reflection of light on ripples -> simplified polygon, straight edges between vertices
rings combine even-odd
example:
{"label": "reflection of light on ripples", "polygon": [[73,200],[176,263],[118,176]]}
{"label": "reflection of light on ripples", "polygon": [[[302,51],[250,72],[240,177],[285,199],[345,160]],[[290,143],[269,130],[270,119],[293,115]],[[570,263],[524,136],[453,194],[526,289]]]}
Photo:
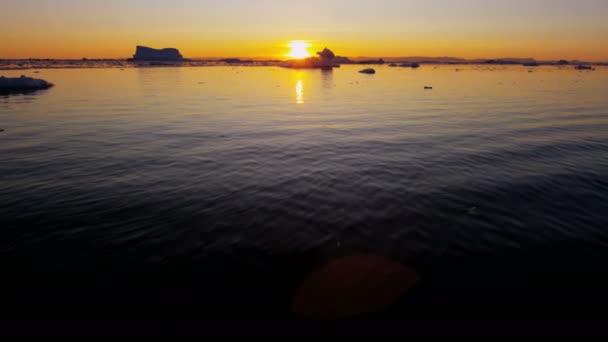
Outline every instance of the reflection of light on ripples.
{"label": "reflection of light on ripples", "polygon": [[299,79],[296,85],[296,103],[299,104],[303,104],[304,102],[303,83],[303,81]]}
{"label": "reflection of light on ripples", "polygon": [[[373,80],[358,74],[360,66],[346,65],[331,72],[277,68],[224,68],[145,68],[68,70],[46,68],[40,75],[58,86],[32,95],[0,96],[0,173],[0,250],[12,257],[27,255],[32,267],[79,267],[68,262],[74,253],[84,253],[85,261],[110,263],[126,255],[129,263],[170,261],[207,265],[211,269],[233,263],[247,273],[279,273],[283,268],[283,253],[306,270],[293,266],[295,276],[273,282],[277,287],[262,289],[293,295],[277,298],[280,307],[298,317],[325,319],[311,314],[341,313],[393,312],[392,303],[419,303],[393,273],[404,274],[385,254],[403,267],[442,265],[455,256],[466,259],[488,254],[490,259],[519,254],[538,246],[557,244],[560,248],[548,248],[546,258],[560,259],[562,243],[572,242],[574,255],[580,244],[597,245],[599,255],[605,252],[608,193],[606,181],[608,137],[607,99],[608,66],[587,73],[543,67],[530,76],[520,65],[492,71],[472,66],[421,68],[417,71],[385,69]],[[486,285],[485,279],[463,279],[456,289],[474,293],[467,285]],[[517,274],[504,274],[505,286],[518,286]],[[19,77],[23,70],[1,70],[0,75]],[[505,268],[528,274],[516,260]],[[111,253],[117,246],[127,248],[123,253]],[[583,266],[599,270],[600,262]],[[440,278],[460,275],[456,269]],[[545,254],[530,264],[544,263]],[[434,91],[425,93],[424,85],[434,86]],[[339,238],[346,246],[332,247]],[[271,278],[253,282],[266,285]],[[86,87],[94,79],[96,88]],[[97,241],[93,249],[86,242]]]}

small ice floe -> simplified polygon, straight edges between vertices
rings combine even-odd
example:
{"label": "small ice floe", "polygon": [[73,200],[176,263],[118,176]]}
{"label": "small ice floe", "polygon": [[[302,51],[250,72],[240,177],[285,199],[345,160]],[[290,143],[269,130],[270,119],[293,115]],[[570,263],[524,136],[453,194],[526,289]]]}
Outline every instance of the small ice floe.
{"label": "small ice floe", "polygon": [[390,65],[389,63],[389,67],[396,67],[399,65],[395,63],[391,63]]}
{"label": "small ice floe", "polygon": [[418,63],[412,62],[414,63],[403,63],[399,66],[402,67],[403,67],[415,68],[413,69],[418,68],[420,67],[420,64]]}
{"label": "small ice floe", "polygon": [[364,69],[359,71],[359,73],[368,74],[374,74],[376,73],[375,69],[369,68],[368,69]]}
{"label": "small ice floe", "polygon": [[593,70],[593,68],[591,66],[587,65],[579,65],[575,67],[575,69],[580,70]]}
{"label": "small ice floe", "polygon": [[23,76],[16,78],[9,78],[2,76],[0,78],[0,92],[10,92],[29,91],[47,89],[53,86],[53,84],[41,79],[37,79]]}
{"label": "small ice floe", "polygon": [[434,88],[431,86],[425,86],[424,89],[427,90],[431,90]]}

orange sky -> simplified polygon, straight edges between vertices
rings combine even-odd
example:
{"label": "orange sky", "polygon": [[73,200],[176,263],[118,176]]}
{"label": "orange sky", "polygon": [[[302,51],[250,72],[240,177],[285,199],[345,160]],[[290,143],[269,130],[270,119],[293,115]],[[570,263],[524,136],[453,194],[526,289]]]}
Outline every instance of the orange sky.
{"label": "orange sky", "polygon": [[327,46],[340,55],[355,57],[448,56],[468,58],[533,57],[540,59],[580,59],[608,61],[608,0],[519,0],[503,1],[479,0],[428,0],[424,1],[390,0],[365,1],[361,0],[310,0],[302,2],[267,0],[226,0],[222,1],[200,0],[121,0],[90,1],[72,0],[19,0],[4,4],[0,16],[0,58],[130,58],[137,44],[155,47],[177,47],[185,57],[264,57],[283,58],[287,53],[289,40],[306,40],[312,42],[312,52]]}

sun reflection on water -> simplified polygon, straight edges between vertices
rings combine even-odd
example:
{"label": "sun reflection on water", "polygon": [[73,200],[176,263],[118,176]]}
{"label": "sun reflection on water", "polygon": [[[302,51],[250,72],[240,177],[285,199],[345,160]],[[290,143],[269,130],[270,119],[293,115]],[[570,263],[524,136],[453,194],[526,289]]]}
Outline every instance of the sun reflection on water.
{"label": "sun reflection on water", "polygon": [[299,104],[303,104],[304,102],[303,82],[302,80],[298,80],[296,86],[296,103]]}

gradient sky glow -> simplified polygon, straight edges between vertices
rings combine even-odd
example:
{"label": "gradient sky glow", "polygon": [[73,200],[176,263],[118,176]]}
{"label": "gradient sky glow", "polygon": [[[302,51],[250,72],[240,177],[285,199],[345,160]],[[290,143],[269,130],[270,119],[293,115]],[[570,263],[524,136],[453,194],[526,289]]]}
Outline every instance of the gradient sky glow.
{"label": "gradient sky glow", "polygon": [[541,59],[580,59],[608,61],[608,0],[600,0],[302,0],[171,0],[0,0],[0,58],[116,58],[131,57],[137,44],[155,47],[177,47],[187,57],[285,57],[289,40],[307,40],[313,45],[312,50],[330,46],[338,55],[380,57],[417,56],[449,56],[469,58],[516,57],[535,57]]}

